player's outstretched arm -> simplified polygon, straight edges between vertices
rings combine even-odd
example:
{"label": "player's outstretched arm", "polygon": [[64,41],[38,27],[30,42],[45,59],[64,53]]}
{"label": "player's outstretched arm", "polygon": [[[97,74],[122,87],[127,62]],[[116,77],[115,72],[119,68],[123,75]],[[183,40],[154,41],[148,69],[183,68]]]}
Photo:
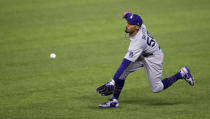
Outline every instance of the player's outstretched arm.
{"label": "player's outstretched arm", "polygon": [[115,74],[112,80],[107,82],[107,83],[104,84],[98,87],[96,90],[101,96],[107,96],[112,94],[114,90],[115,82],[115,81],[119,80],[120,76],[122,75],[125,70],[129,65],[131,62],[130,60],[124,58],[121,64]]}

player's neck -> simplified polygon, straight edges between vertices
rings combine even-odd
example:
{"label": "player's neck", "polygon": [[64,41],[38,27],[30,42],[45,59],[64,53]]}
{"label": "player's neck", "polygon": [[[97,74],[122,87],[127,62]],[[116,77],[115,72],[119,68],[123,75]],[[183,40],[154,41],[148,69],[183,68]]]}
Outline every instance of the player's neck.
{"label": "player's neck", "polygon": [[129,34],[130,37],[134,37],[138,32],[140,30],[135,30],[134,32],[130,33]]}

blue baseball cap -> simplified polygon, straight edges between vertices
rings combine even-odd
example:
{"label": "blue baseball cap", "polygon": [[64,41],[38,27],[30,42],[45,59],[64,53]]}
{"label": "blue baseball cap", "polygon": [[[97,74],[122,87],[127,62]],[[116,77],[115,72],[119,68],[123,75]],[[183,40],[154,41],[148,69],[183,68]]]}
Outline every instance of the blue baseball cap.
{"label": "blue baseball cap", "polygon": [[128,22],[134,25],[141,26],[143,22],[140,16],[136,14],[128,13],[123,17],[128,21],[126,22]]}

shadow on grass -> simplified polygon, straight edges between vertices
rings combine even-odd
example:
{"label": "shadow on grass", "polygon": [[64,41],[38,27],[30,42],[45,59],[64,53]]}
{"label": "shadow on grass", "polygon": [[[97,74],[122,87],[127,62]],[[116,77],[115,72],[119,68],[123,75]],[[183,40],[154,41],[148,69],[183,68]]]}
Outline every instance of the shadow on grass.
{"label": "shadow on grass", "polygon": [[186,104],[187,102],[182,101],[178,100],[174,101],[175,100],[169,101],[171,100],[165,99],[166,100],[162,99],[149,97],[145,98],[141,98],[129,99],[124,99],[120,101],[122,105],[122,103],[128,104],[141,105],[156,106],[169,106],[181,104]]}
{"label": "shadow on grass", "polygon": [[[128,90],[125,92],[127,96],[124,96],[119,99],[120,106],[125,104],[130,105],[138,105],[155,106],[172,106],[184,104],[188,104],[190,103],[187,98],[185,99],[184,97],[180,97],[176,95],[172,94],[167,94],[167,93],[159,95],[155,94],[148,95],[147,92],[143,93],[140,95],[135,95],[140,93],[136,89],[134,90]],[[85,108],[92,109],[102,109],[98,107],[98,105],[109,100],[107,99],[111,97],[112,96],[100,96],[99,94],[95,94],[91,93],[93,94],[87,94],[76,97],[74,98],[76,99],[86,103],[88,105],[84,105]],[[131,96],[135,96],[136,97],[131,97]],[[129,91],[129,95],[127,95],[128,93]],[[136,93],[135,94],[131,94],[134,93]]]}

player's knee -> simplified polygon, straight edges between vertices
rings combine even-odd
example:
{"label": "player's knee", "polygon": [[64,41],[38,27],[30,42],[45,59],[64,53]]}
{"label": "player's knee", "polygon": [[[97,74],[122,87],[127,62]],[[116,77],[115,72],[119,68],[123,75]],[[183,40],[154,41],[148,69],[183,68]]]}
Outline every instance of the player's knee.
{"label": "player's knee", "polygon": [[152,92],[157,93],[161,91],[162,90],[152,89]]}
{"label": "player's knee", "polygon": [[152,88],[152,92],[157,93],[163,90],[164,89],[163,85],[157,85],[153,87]]}

